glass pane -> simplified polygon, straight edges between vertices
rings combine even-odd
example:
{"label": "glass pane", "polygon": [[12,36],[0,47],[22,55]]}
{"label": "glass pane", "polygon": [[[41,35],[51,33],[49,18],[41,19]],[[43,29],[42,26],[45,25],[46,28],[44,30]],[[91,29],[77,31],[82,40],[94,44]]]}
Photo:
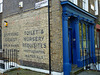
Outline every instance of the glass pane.
{"label": "glass pane", "polygon": [[83,48],[86,48],[86,27],[84,23],[83,26]]}
{"label": "glass pane", "polygon": [[0,0],[0,3],[4,2],[2,1],[4,0]]}
{"label": "glass pane", "polygon": [[[87,26],[87,51],[90,52],[90,39],[89,30],[89,26]],[[90,53],[89,52],[89,54],[90,54]]]}
{"label": "glass pane", "polygon": [[82,34],[81,23],[79,23],[79,28],[80,40],[80,48],[82,48]]}
{"label": "glass pane", "polygon": [[0,14],[2,12],[2,8],[3,4],[1,2],[0,4]]}
{"label": "glass pane", "polygon": [[79,30],[80,42],[80,54],[82,57],[82,34],[83,36],[82,31],[82,26],[80,22],[79,24]]}

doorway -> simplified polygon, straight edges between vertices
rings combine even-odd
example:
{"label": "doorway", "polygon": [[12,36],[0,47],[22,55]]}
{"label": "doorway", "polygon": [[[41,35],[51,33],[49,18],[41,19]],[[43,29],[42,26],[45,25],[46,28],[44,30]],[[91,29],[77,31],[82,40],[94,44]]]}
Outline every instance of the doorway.
{"label": "doorway", "polygon": [[69,61],[72,65],[73,63],[73,50],[71,49],[73,49],[72,36],[72,28],[70,26],[68,29],[68,45],[69,49],[68,47],[69,51],[69,59],[70,59]]}
{"label": "doorway", "polygon": [[73,59],[73,49],[74,51],[73,46],[73,36],[74,38],[73,32],[74,28],[72,26],[71,21],[71,17],[69,17],[68,20],[68,43],[69,55],[69,61],[72,65],[74,60]]}

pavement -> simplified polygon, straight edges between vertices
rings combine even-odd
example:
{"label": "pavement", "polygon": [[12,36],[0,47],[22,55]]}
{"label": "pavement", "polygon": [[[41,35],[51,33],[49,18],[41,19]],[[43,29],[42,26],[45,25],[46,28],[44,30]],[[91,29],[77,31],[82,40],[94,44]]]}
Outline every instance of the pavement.
{"label": "pavement", "polygon": [[1,75],[47,75],[47,74],[36,72],[28,70],[22,69],[17,69],[15,70],[10,71],[3,73],[5,74],[0,74]]}
{"label": "pavement", "polygon": [[100,72],[96,71],[84,71],[78,74],[76,75],[100,75]]}

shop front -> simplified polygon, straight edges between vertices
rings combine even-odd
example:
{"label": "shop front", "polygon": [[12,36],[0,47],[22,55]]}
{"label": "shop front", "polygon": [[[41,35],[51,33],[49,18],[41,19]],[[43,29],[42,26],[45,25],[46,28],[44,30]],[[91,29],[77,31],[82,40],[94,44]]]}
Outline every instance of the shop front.
{"label": "shop front", "polygon": [[62,1],[61,3],[63,11],[62,12],[62,18],[63,26],[62,24],[63,30],[63,67],[64,75],[70,75],[71,67],[72,64],[74,64],[78,66],[79,67],[81,67],[89,65],[91,63],[95,63],[96,61],[95,50],[95,46],[94,31],[95,21],[96,17],[91,14],[80,8],[74,4],[68,1]]}

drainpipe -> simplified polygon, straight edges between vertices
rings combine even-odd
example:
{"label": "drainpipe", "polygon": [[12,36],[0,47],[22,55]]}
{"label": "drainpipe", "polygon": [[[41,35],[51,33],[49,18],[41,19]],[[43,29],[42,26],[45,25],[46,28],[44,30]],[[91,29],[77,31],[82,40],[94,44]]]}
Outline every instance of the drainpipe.
{"label": "drainpipe", "polygon": [[50,0],[48,0],[48,27],[49,31],[48,29],[49,33],[48,31],[49,35],[49,75],[51,75],[51,54],[50,41]]}

